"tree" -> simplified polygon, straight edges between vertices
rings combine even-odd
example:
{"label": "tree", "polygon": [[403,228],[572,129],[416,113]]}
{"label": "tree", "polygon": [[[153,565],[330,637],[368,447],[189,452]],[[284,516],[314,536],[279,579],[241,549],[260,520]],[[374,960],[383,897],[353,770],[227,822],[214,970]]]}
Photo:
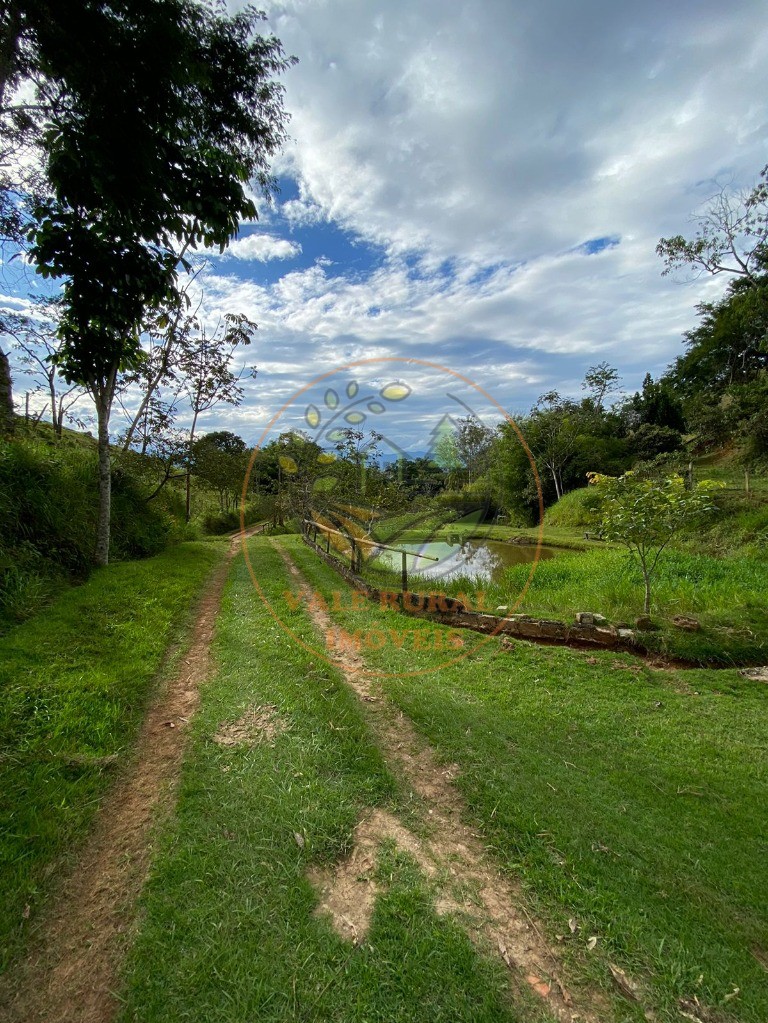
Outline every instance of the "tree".
{"label": "tree", "polygon": [[604,361],[594,366],[589,368],[586,373],[582,388],[590,392],[589,396],[596,410],[602,413],[606,396],[619,388],[619,372]]}
{"label": "tree", "polygon": [[619,542],[627,547],[640,566],[644,583],[644,614],[650,614],[652,581],[660,560],[671,540],[685,528],[714,508],[711,495],[717,484],[707,481],[698,482],[694,488],[688,488],[682,476],[673,475],[658,479],[646,477],[630,471],[619,477],[612,477],[594,473],[588,473],[589,483],[597,488],[601,497],[602,533],[605,539]]}
{"label": "tree", "polygon": [[681,235],[660,239],[655,251],[665,262],[664,276],[684,266],[715,275],[725,273],[742,278],[751,284],[756,284],[760,273],[768,267],[768,165],[760,173],[758,183],[750,191],[738,192],[722,187],[692,217],[696,227],[693,239],[686,239]]}
{"label": "tree", "polygon": [[[243,370],[235,374],[230,368],[234,353],[239,346],[249,345],[257,328],[255,323],[242,314],[226,314],[211,334],[202,326],[196,335],[192,335],[178,353],[175,367],[181,378],[183,390],[186,394],[192,415],[189,431],[189,447],[190,461],[199,417],[219,404],[239,405],[242,399],[243,391],[239,384]],[[190,475],[188,470],[186,494],[186,517],[188,522],[191,516],[191,498]]]}
{"label": "tree", "polygon": [[487,468],[490,449],[496,432],[480,422],[475,416],[471,415],[458,420],[455,438],[455,450],[460,462],[467,474],[467,483],[471,485]]}
{"label": "tree", "polygon": [[564,399],[554,390],[541,396],[534,407],[527,422],[525,437],[533,456],[550,475],[554,484],[557,500],[564,494],[563,475],[564,471],[575,450],[581,427],[581,418],[579,406],[569,399]]}
{"label": "tree", "polygon": [[663,378],[655,382],[650,373],[646,373],[642,385],[642,389],[626,400],[621,407],[621,417],[628,431],[632,434],[644,425],[670,429],[680,433],[685,429],[685,421],[679,397],[675,393],[670,378]]}
{"label": "tree", "polygon": [[34,317],[20,314],[9,314],[5,317],[4,328],[7,335],[13,339],[15,348],[14,362],[39,381],[38,389],[46,390],[54,435],[61,438],[65,420],[83,426],[83,422],[71,411],[84,395],[84,389],[76,384],[65,385],[59,376],[56,364],[56,357],[59,347],[56,331],[57,303],[45,302],[38,304],[38,315]]}
{"label": "tree", "polygon": [[191,450],[191,469],[199,479],[218,493],[221,512],[227,512],[235,505],[241,492],[248,461],[245,441],[230,431],[214,431],[197,439],[193,444]]}
{"label": "tree", "polygon": [[148,310],[179,302],[178,269],[186,251],[201,245],[226,247],[242,220],[256,217],[256,207],[247,190],[250,181],[269,191],[268,161],[286,139],[281,87],[273,79],[289,66],[278,40],[255,34],[261,16],[249,8],[231,17],[190,0],[76,0],[77,14],[52,0],[12,0],[9,18],[2,23],[0,89],[26,76],[37,78],[37,98],[45,103],[47,120],[43,146],[51,197],[35,204],[30,254],[42,276],[64,279],[59,364],[65,379],[85,385],[95,401],[99,428],[99,517],[95,562],[108,561],[110,497],[109,421],[118,373],[141,363],[140,328]]}

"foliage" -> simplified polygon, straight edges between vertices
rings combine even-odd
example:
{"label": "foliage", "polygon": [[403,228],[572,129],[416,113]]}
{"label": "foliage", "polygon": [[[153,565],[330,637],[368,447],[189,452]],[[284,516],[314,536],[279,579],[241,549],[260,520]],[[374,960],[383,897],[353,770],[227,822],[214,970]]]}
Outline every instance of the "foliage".
{"label": "foliage", "polygon": [[605,539],[617,541],[626,546],[639,563],[643,576],[645,588],[644,613],[648,615],[651,609],[651,584],[660,559],[673,537],[707,513],[714,510],[711,495],[716,485],[709,481],[702,481],[688,489],[683,478],[677,475],[659,479],[644,477],[634,472],[628,472],[620,477],[610,477],[596,473],[589,473],[589,483],[597,488],[601,496],[601,530]]}
{"label": "foliage", "polygon": [[216,491],[219,496],[221,513],[227,513],[236,505],[242,492],[248,461],[248,455],[244,440],[230,431],[214,431],[194,441],[191,450],[191,462],[190,467],[198,479]]}
{"label": "foliage", "polygon": [[758,184],[746,192],[735,192],[725,187],[721,188],[692,216],[696,229],[693,239],[686,239],[681,235],[660,239],[655,251],[665,262],[664,275],[685,267],[712,274],[728,273],[753,283],[768,262],[768,165],[760,172]]}
{"label": "foliage", "polygon": [[582,387],[589,392],[590,399],[597,413],[603,411],[605,399],[610,394],[618,390],[620,382],[620,378],[617,370],[605,361],[587,369]]}

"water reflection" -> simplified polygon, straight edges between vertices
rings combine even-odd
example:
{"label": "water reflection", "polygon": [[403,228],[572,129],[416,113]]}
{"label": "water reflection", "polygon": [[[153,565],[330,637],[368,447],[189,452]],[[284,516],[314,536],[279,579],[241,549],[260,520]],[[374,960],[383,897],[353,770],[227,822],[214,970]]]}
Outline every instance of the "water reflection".
{"label": "water reflection", "polygon": [[[447,581],[460,577],[476,582],[500,582],[505,570],[514,565],[534,562],[536,555],[536,546],[492,541],[469,540],[461,544],[451,544],[444,542],[430,542],[419,544],[398,544],[405,551],[427,555],[440,559],[435,562],[407,556],[407,573],[417,575],[423,579],[439,579]],[[377,556],[378,564],[397,571],[401,568],[401,554],[391,551],[382,551]],[[540,547],[539,560],[551,558],[556,555],[556,549],[549,547]]]}

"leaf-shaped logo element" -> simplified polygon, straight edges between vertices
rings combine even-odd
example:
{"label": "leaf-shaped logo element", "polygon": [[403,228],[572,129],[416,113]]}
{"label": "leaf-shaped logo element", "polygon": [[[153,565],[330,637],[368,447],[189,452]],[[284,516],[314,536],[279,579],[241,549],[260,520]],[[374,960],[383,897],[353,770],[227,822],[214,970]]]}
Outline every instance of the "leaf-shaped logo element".
{"label": "leaf-shaped logo element", "polygon": [[380,392],[380,396],[389,401],[400,401],[406,399],[411,392],[411,388],[405,384],[396,382],[386,385]]}
{"label": "leaf-shaped logo element", "polygon": [[298,467],[294,459],[289,456],[281,455],[279,458],[279,463],[283,471],[289,474],[296,474],[298,471]]}
{"label": "leaf-shaped logo element", "polygon": [[310,404],[307,409],[305,415],[306,420],[309,426],[313,429],[317,428],[319,425],[321,420],[321,416],[319,411],[314,404]]}
{"label": "leaf-shaped logo element", "polygon": [[336,461],[336,457],[333,453],[327,452],[323,452],[318,455],[317,459],[317,463],[323,465],[330,464]]}
{"label": "leaf-shaped logo element", "polygon": [[376,401],[370,401],[367,406],[370,412],[376,414],[380,414],[385,412],[385,407],[380,402]]}
{"label": "leaf-shaped logo element", "polygon": [[346,391],[348,398],[354,398],[358,392],[359,388],[356,381],[350,381],[347,386]]}
{"label": "leaf-shaped logo element", "polygon": [[337,408],[339,404],[339,397],[335,390],[331,389],[327,389],[325,396],[325,403],[328,408],[333,410]]}
{"label": "leaf-shaped logo element", "polygon": [[345,420],[351,424],[356,425],[360,424],[364,422],[366,418],[365,414],[357,411],[353,411],[345,414]]}

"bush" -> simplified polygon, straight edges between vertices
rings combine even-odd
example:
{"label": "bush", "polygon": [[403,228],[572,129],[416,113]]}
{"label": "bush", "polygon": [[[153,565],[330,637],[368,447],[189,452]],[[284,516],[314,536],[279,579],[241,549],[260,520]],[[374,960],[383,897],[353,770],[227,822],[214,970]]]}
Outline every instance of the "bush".
{"label": "bush", "polygon": [[597,513],[600,503],[600,496],[595,490],[584,487],[567,493],[545,512],[544,520],[546,525],[554,527],[569,527],[574,528],[591,527],[595,528],[597,521]]}

